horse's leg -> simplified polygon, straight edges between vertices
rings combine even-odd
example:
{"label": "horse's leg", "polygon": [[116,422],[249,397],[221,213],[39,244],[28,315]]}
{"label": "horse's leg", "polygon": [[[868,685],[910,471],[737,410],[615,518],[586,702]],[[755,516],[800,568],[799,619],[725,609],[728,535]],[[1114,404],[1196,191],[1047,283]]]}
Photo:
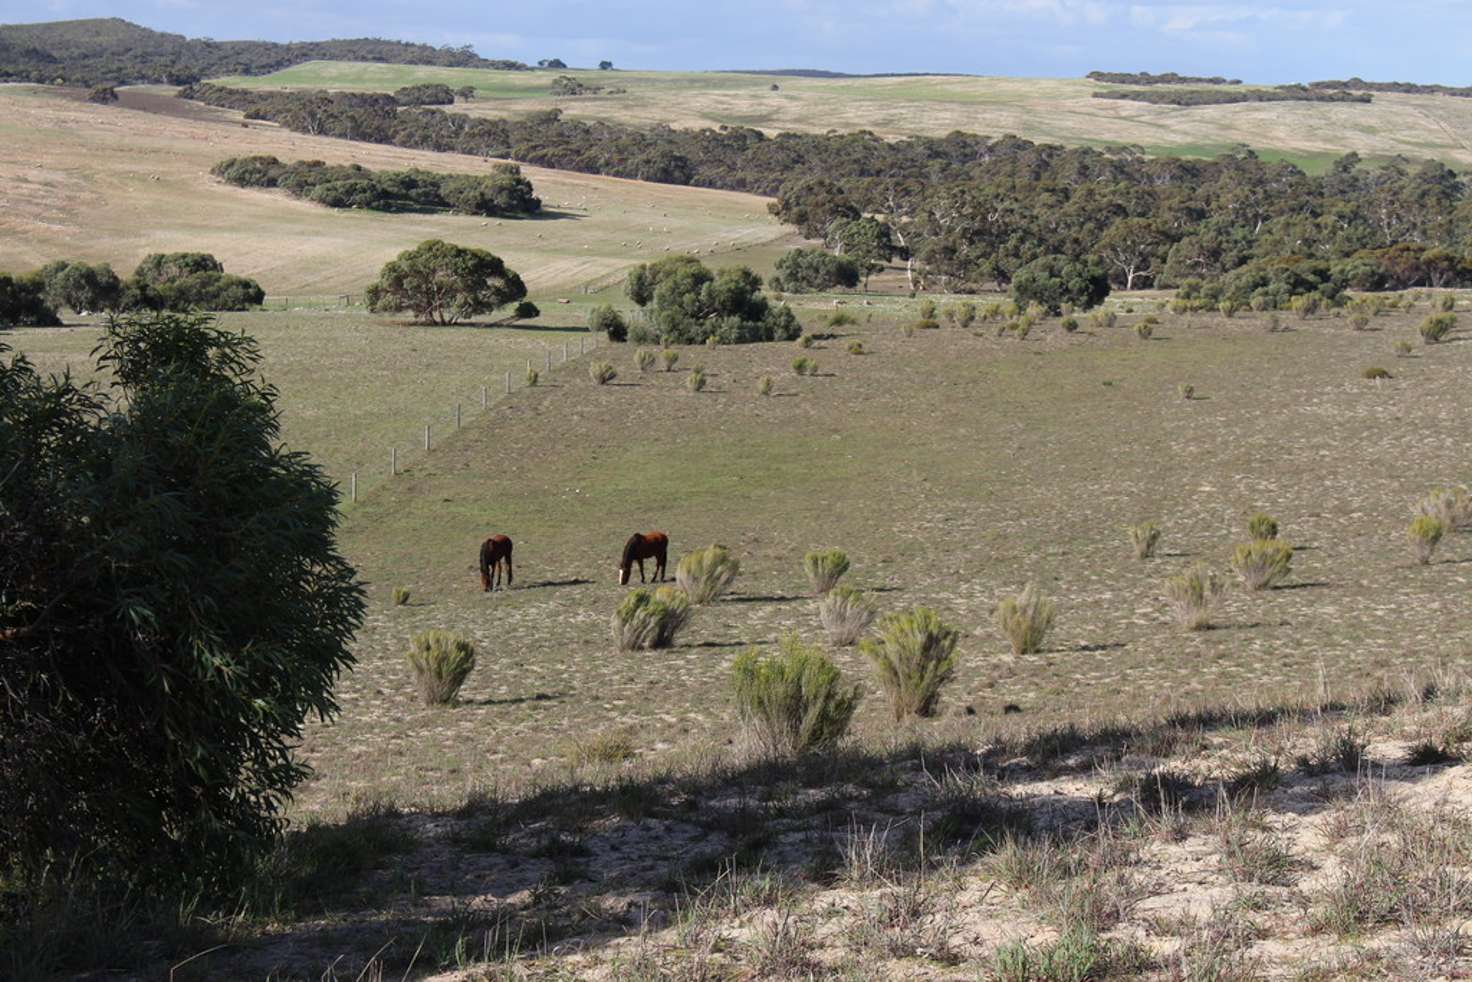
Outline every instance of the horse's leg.
{"label": "horse's leg", "polygon": [[644,559],[640,558],[638,562],[641,579],[641,583],[646,582],[645,577]]}
{"label": "horse's leg", "polygon": [[508,590],[511,586],[513,581],[512,552],[509,546],[505,557],[506,567],[506,582]]}

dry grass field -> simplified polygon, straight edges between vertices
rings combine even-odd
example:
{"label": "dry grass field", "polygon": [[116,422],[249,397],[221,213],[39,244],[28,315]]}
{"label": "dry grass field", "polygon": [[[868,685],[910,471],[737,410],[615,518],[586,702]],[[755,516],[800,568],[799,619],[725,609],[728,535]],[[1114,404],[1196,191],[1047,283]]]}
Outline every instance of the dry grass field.
{"label": "dry grass field", "polygon": [[29,270],[57,258],[107,261],[125,275],[150,251],[211,251],[224,262],[228,271],[256,278],[271,296],[360,294],[385,261],[425,239],[438,238],[491,249],[522,273],[535,300],[616,280],[627,267],[666,250],[728,255],[789,236],[766,212],[764,199],[748,195],[686,189],[526,167],[547,214],[532,220],[494,220],[442,214],[395,214],[327,209],[280,193],[230,187],[209,176],[210,167],[226,157],[265,153],[287,160],[316,159],[382,168],[418,167],[441,172],[478,173],[492,166],[484,158],[397,149],[294,134],[264,122],[242,127],[239,115],[186,104],[157,91],[128,92],[120,106],[98,106],[61,97],[54,89],[6,85],[0,88],[0,181],[6,189],[0,216],[0,270]]}
{"label": "dry grass field", "polygon": [[[769,131],[871,130],[884,136],[942,135],[955,130],[1075,145],[1137,145],[1153,153],[1211,157],[1244,143],[1268,158],[1286,158],[1316,172],[1350,149],[1369,159],[1403,154],[1416,159],[1431,157],[1462,165],[1472,163],[1472,145],[1464,135],[1472,128],[1472,99],[1376,94],[1373,104],[1268,103],[1184,108],[1092,99],[1103,86],[1084,79],[1033,79],[963,76],[815,79],[709,72],[573,71],[510,72],[314,61],[267,76],[228,78],[222,83],[252,88],[323,88],[352,91],[389,91],[408,84],[436,82],[477,88],[476,100],[456,110],[497,116],[520,115],[556,107],[572,118],[610,120],[641,126],[660,124],[682,127],[741,125]],[[590,83],[626,89],[625,93],[556,97],[549,87],[559,73]]]}

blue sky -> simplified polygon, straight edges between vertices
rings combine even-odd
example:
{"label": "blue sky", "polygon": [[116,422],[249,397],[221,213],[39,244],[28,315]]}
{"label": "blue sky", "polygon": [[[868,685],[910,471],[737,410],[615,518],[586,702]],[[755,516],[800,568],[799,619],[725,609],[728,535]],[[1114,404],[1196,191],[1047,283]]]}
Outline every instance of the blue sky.
{"label": "blue sky", "polygon": [[262,0],[245,4],[192,0],[0,0],[0,23],[117,15],[160,30],[219,39],[262,38],[281,41],[371,35],[442,44],[472,44],[482,55],[532,61],[553,56],[583,66],[607,57],[621,67],[672,69],[811,67],[857,72],[920,71],[1074,77],[1093,69],[1168,71],[1228,75],[1261,82],[1301,81],[1358,74],[1369,79],[1472,84],[1472,3],[1467,0],[1270,0],[1263,2],[1163,0],[755,0],[719,2],[649,0],[473,2],[469,0]]}

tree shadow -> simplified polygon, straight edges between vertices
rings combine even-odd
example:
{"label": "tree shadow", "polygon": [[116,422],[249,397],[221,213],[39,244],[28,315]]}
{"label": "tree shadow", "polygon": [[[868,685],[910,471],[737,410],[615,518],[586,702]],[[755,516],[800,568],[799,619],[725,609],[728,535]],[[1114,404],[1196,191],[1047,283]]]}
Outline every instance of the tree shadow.
{"label": "tree shadow", "polygon": [[579,586],[591,584],[595,581],[585,578],[572,578],[560,580],[543,580],[530,583],[516,588],[520,590],[530,590]]}
{"label": "tree shadow", "polygon": [[723,598],[721,602],[742,604],[757,603],[787,603],[796,602],[814,598],[797,595],[792,596],[775,594],[766,595],[729,595]]}
{"label": "tree shadow", "polygon": [[1273,591],[1288,591],[1326,588],[1334,585],[1327,581],[1309,581],[1289,584],[1283,584],[1273,587]]}
{"label": "tree shadow", "polygon": [[528,696],[478,699],[461,699],[460,704],[487,707],[521,705],[533,703],[551,702],[565,700],[570,693],[559,691],[554,693],[538,692]]}

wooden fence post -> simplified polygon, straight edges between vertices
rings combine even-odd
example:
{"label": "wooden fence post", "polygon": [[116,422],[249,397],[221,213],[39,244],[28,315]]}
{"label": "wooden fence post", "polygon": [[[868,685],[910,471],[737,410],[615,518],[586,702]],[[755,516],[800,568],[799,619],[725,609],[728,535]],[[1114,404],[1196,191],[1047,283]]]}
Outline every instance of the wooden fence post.
{"label": "wooden fence post", "polygon": [[505,394],[509,395],[511,391],[511,373],[508,369],[505,374]]}
{"label": "wooden fence post", "polygon": [[562,344],[562,362],[565,363],[568,359],[568,346],[566,340]]}
{"label": "wooden fence post", "polygon": [[455,403],[455,429],[458,430],[461,425],[461,403]]}
{"label": "wooden fence post", "polygon": [[397,457],[396,446],[391,449],[391,475],[397,475]]}
{"label": "wooden fence post", "polygon": [[480,387],[481,405],[483,409],[487,408],[488,403],[487,396],[487,386],[483,384]]}
{"label": "wooden fence post", "polygon": [[426,423],[424,431],[424,447],[425,451],[429,451],[431,448],[431,444],[430,425]]}
{"label": "wooden fence post", "polygon": [[551,356],[551,348],[544,349],[545,361],[544,370],[550,373],[551,363],[552,365]]}
{"label": "wooden fence post", "polygon": [[357,492],[356,488],[357,480],[357,472],[356,470],[351,473],[350,482],[350,499],[354,504],[357,500]]}

